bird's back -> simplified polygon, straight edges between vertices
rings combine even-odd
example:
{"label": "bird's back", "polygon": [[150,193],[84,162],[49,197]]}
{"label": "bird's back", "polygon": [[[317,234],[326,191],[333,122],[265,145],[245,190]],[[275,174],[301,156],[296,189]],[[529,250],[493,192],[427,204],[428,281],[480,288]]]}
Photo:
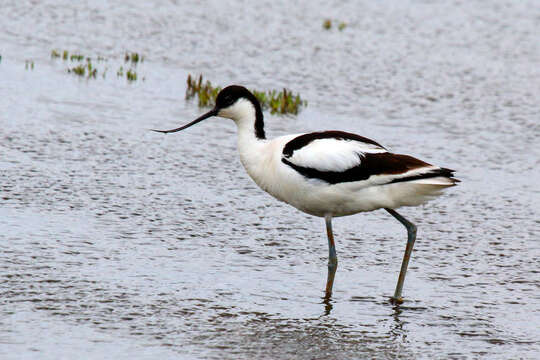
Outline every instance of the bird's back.
{"label": "bird's back", "polygon": [[434,166],[411,156],[391,153],[374,141],[357,135],[338,131],[320,132],[283,136],[266,142],[259,150],[265,156],[252,155],[259,158],[247,164],[243,161],[247,171],[259,186],[273,196],[307,213],[318,216],[332,215],[341,216],[383,208],[397,208],[401,206],[415,206],[438,196],[444,188],[455,185],[458,180],[454,178],[452,170]]}

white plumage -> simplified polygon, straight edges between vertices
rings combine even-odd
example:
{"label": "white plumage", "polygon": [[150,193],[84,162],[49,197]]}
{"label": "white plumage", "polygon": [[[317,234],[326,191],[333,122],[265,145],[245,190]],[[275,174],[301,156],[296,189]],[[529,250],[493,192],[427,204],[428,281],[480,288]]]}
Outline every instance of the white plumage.
{"label": "white plumage", "polygon": [[[299,166],[313,168],[322,171],[332,171],[341,172],[356,166],[360,165],[363,156],[367,153],[376,153],[387,152],[384,148],[371,144],[364,143],[359,141],[329,138],[315,140],[295,152],[288,160],[292,163]],[[298,134],[296,137],[302,135],[306,134]]]}

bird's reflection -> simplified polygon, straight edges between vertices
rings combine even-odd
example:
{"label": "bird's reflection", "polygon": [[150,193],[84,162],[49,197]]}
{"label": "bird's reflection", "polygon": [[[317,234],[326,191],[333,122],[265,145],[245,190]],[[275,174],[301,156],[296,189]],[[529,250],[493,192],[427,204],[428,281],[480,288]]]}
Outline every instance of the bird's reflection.
{"label": "bird's reflection", "polygon": [[324,309],[323,316],[326,316],[330,315],[331,311],[332,311],[333,307],[331,296],[325,296],[321,299],[323,299],[322,304],[324,304]]}
{"label": "bird's reflection", "polygon": [[393,339],[400,340],[404,340],[407,336],[407,332],[404,328],[404,321],[400,317],[404,310],[401,304],[395,304],[392,309],[393,311],[391,315],[392,319],[393,319],[393,323],[390,327],[389,334]]}

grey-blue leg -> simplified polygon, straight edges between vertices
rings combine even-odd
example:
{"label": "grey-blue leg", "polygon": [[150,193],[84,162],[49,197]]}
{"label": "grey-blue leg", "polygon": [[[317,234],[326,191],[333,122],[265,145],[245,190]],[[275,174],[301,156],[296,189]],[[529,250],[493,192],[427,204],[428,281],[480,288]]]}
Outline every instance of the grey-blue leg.
{"label": "grey-blue leg", "polygon": [[329,250],[328,272],[326,288],[326,293],[325,298],[328,299],[331,297],[334,279],[338,263],[335,245],[333,236],[332,225],[331,221],[333,216],[325,216],[326,227],[328,240]]}
{"label": "grey-blue leg", "polygon": [[402,216],[393,209],[384,208],[388,212],[405,226],[408,234],[408,238],[406,247],[398,280],[394,295],[392,298],[393,301],[397,303],[402,303],[402,290],[405,278],[408,265],[414,244],[416,239],[417,227]]}

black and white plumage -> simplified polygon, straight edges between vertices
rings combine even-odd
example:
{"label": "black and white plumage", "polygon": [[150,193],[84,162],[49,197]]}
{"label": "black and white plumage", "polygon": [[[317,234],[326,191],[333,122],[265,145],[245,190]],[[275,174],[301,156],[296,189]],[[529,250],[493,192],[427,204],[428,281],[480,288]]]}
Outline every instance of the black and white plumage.
{"label": "black and white plumage", "polygon": [[399,207],[419,205],[441,194],[441,190],[454,185],[459,181],[453,177],[453,170],[432,165],[411,156],[391,153],[375,141],[355,134],[339,131],[327,131],[283,136],[270,140],[265,137],[263,115],[260,105],[255,96],[242,86],[232,85],[222,90],[218,95],[215,108],[186,125],[172,130],[155,130],[164,133],[180,131],[212,116],[218,116],[232,119],[238,127],[238,146],[241,162],[252,179],[264,190],[276,198],[289,204],[306,213],[325,218],[329,245],[329,269],[325,296],[330,299],[337,262],[331,222],[332,217],[344,216],[383,208],[406,226],[408,233],[408,240],[403,263],[393,299],[399,302],[408,262],[416,234],[416,227],[394,210]]}

